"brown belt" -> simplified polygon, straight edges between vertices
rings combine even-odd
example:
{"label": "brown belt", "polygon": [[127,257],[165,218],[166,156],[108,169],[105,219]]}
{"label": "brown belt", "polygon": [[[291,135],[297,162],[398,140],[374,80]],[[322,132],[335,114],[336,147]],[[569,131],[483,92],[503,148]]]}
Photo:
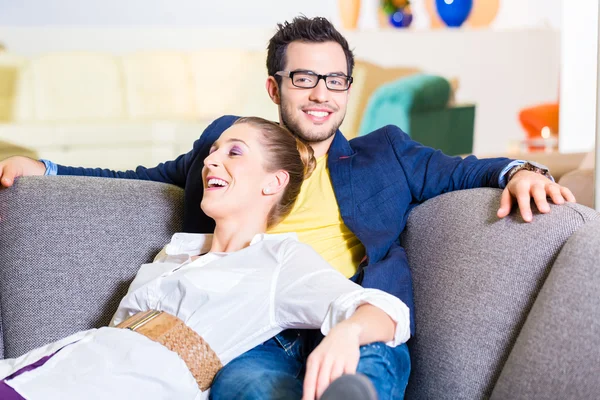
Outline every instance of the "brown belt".
{"label": "brown belt", "polygon": [[197,382],[199,387],[203,391],[210,387],[216,374],[222,367],[221,361],[204,339],[177,317],[162,311],[150,310],[143,312],[139,312],[121,323],[117,327],[135,331],[163,345],[170,350],[176,352],[184,361]]}

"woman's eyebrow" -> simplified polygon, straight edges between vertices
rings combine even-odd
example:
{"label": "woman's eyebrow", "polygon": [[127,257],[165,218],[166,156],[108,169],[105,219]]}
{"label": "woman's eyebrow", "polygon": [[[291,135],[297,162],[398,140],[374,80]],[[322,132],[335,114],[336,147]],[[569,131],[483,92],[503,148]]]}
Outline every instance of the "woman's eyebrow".
{"label": "woman's eyebrow", "polygon": [[231,138],[227,140],[228,143],[233,142],[238,142],[243,144],[247,147],[249,148],[248,144],[246,142],[241,139],[235,138]]}
{"label": "woman's eyebrow", "polygon": [[[250,148],[246,142],[241,139],[237,138],[230,138],[226,140],[225,143],[230,143],[235,142],[244,144],[247,148]],[[218,149],[221,144],[221,139],[215,141],[209,150]]]}

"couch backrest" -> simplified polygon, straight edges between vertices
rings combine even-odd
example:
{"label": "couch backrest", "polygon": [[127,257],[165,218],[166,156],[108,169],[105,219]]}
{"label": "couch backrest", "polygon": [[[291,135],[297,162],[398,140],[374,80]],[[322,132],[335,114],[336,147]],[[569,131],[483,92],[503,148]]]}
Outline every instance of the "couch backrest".
{"label": "couch backrest", "polygon": [[3,356],[7,358],[17,356],[31,349],[81,330],[108,324],[120,300],[124,296],[130,282],[142,263],[150,262],[154,256],[169,240],[173,232],[180,229],[183,212],[183,191],[173,186],[151,182],[131,180],[58,176],[54,177],[31,177],[18,179],[12,189],[0,189],[0,330],[3,334]]}
{"label": "couch backrest", "polygon": [[170,120],[182,121],[211,120],[225,114],[244,115],[254,115],[277,120],[277,108],[268,97],[264,86],[267,77],[265,52],[233,49],[204,49],[193,51],[163,51],[159,50],[132,52],[120,55],[100,52],[56,52],[25,58],[0,53],[0,121],[26,123],[89,123]]}
{"label": "couch backrest", "polygon": [[23,70],[21,78],[30,80],[28,85],[23,86],[22,92],[16,94],[24,97],[31,96],[30,100],[22,99],[22,105],[33,105],[33,109],[29,111],[18,111],[25,121],[29,119],[39,122],[52,122],[69,121],[73,122],[119,120],[125,119],[127,115],[123,93],[124,77],[119,59],[108,54],[91,52],[76,52],[72,53],[55,53],[39,56],[31,60]]}
{"label": "couch backrest", "polygon": [[413,369],[407,390],[407,399],[477,399],[489,397],[527,315],[548,273],[563,245],[572,234],[589,221],[599,219],[600,215],[593,210],[577,204],[552,206],[550,214],[534,215],[534,223],[525,223],[515,211],[506,219],[498,219],[495,214],[499,206],[500,190],[487,188],[452,192],[439,196],[415,208],[409,218],[407,228],[402,238],[412,271],[416,317],[416,335],[410,342]]}
{"label": "couch backrest", "polygon": [[0,123],[12,120],[16,103],[16,95],[19,90],[17,86],[18,78],[20,72],[26,62],[25,58],[13,55],[6,54],[0,51]]}
{"label": "couch backrest", "polygon": [[[27,123],[92,123],[122,121],[174,120],[194,121],[199,119],[211,120],[225,114],[258,116],[278,121],[278,110],[266,93],[265,84],[267,78],[266,52],[235,49],[200,49],[192,51],[163,51],[157,50],[133,52],[120,55],[100,52],[56,52],[32,57],[28,59],[0,53],[0,121]],[[349,139],[358,134],[363,112],[369,98],[376,88],[384,83],[418,72],[418,68],[402,67],[384,67],[362,60],[357,60],[354,71],[354,81],[342,130]]]}

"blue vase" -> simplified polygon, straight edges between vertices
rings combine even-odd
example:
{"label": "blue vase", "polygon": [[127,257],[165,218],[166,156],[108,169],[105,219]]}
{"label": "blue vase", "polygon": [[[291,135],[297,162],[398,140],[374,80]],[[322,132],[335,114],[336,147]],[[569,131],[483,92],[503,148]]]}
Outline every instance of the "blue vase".
{"label": "blue vase", "polygon": [[436,0],[436,5],[437,11],[440,17],[448,27],[460,27],[468,17],[471,11],[473,4],[473,0]]}
{"label": "blue vase", "polygon": [[411,12],[406,10],[401,9],[397,9],[392,15],[391,13],[389,20],[391,25],[397,28],[404,28],[409,27],[412,21],[413,17]]}

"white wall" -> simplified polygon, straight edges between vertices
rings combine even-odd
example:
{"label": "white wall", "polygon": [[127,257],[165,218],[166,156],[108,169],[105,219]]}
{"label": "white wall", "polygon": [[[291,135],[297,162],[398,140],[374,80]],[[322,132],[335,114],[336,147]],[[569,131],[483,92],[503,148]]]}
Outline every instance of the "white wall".
{"label": "white wall", "polygon": [[[0,5],[0,25],[24,26],[47,25],[167,25],[190,26],[247,26],[271,28],[277,23],[301,13],[311,16],[320,15],[338,21],[338,0],[226,0],[221,1],[209,0],[1,0]],[[492,26],[497,29],[506,29],[544,27],[560,28],[561,10],[560,6],[561,0],[502,0],[498,15]],[[377,16],[376,9],[380,0],[361,0],[362,12],[359,26],[364,29],[370,29],[377,26]],[[423,0],[412,0],[415,29],[428,28],[429,20]]]}
{"label": "white wall", "polygon": [[220,1],[210,0],[1,0],[0,5],[0,25],[167,25],[190,26],[240,26],[273,27],[276,22],[292,17],[301,12],[309,16],[317,15],[330,16],[336,11],[337,1],[307,0],[300,2],[288,0],[224,0]]}
{"label": "white wall", "polygon": [[560,98],[561,102],[559,147],[562,152],[590,151],[594,147],[596,123],[596,99],[598,41],[598,0],[581,0],[574,8],[569,0],[565,0],[563,7],[563,24],[561,42],[561,87]]}

